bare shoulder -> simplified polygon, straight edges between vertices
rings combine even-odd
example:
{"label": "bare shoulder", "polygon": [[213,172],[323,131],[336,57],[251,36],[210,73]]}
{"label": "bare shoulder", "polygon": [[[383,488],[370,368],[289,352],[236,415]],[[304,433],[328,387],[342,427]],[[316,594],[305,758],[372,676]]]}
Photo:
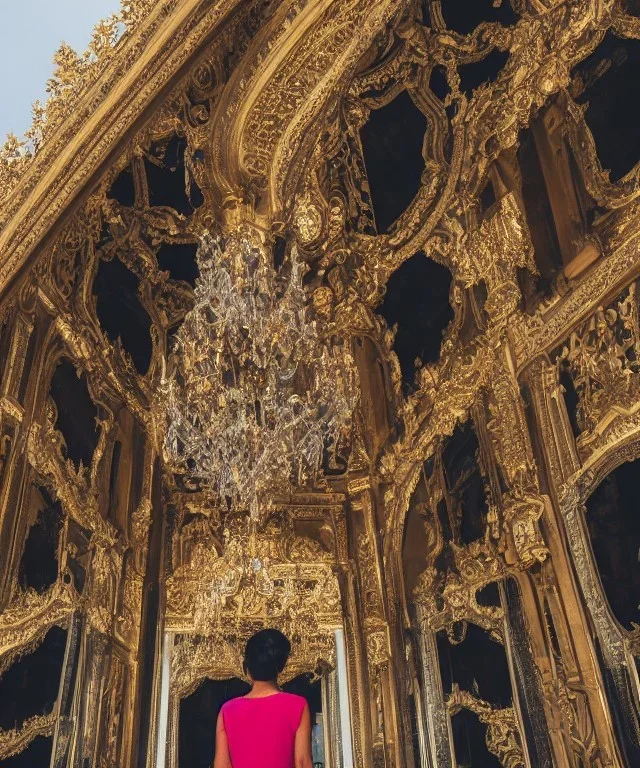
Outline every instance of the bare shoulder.
{"label": "bare shoulder", "polygon": [[285,692],[283,692],[288,698],[291,702],[297,704],[301,708],[308,705],[307,699],[303,696],[296,694]]}
{"label": "bare shoulder", "polygon": [[225,702],[221,707],[219,711],[218,717],[218,721],[222,721],[224,717],[225,713],[227,713],[235,707],[234,703],[235,699],[232,699]]}

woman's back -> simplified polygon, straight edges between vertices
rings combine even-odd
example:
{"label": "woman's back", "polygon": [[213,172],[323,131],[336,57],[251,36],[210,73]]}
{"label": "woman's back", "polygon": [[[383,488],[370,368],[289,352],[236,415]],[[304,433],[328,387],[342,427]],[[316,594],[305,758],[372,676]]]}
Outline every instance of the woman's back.
{"label": "woman's back", "polygon": [[271,695],[259,697],[242,697],[231,700],[224,705],[221,712],[227,739],[232,768],[256,768],[261,765],[267,768],[294,768],[296,733],[300,724],[306,701],[303,697],[283,692],[278,692]]}

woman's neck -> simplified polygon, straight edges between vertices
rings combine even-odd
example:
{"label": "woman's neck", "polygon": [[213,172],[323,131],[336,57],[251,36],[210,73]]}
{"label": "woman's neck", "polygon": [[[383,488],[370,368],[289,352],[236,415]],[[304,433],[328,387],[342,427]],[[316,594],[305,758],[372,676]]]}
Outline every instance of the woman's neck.
{"label": "woman's neck", "polygon": [[276,681],[253,681],[252,685],[252,689],[248,696],[253,697],[263,697],[271,695],[278,692],[279,688]]}

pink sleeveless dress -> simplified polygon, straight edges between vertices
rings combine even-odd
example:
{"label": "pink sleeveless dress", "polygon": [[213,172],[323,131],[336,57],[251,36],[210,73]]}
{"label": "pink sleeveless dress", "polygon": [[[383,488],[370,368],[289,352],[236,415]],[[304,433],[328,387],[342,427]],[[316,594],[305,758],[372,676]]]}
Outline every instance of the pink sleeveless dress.
{"label": "pink sleeveless dress", "polygon": [[300,696],[283,692],[260,698],[236,698],[225,703],[221,709],[228,742],[232,768],[294,768],[294,757],[295,735],[300,723],[306,700]]}

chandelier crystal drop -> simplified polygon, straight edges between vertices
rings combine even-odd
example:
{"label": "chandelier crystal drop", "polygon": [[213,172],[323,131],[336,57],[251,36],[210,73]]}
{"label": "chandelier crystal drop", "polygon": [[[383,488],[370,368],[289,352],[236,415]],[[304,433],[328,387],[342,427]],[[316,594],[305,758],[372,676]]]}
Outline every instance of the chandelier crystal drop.
{"label": "chandelier crystal drop", "polygon": [[271,253],[254,230],[246,228],[225,237],[204,234],[197,256],[200,273],[195,289],[195,302],[175,337],[174,348],[163,376],[160,391],[165,422],[164,455],[169,466],[176,474],[189,476],[215,493],[220,503],[235,511],[249,511],[255,520],[268,511],[276,499],[287,495],[292,488],[317,479],[327,454],[338,449],[349,429],[357,392],[352,355],[348,345],[321,339],[315,322],[307,317],[303,279],[307,268],[292,247],[284,264],[276,270]]}

